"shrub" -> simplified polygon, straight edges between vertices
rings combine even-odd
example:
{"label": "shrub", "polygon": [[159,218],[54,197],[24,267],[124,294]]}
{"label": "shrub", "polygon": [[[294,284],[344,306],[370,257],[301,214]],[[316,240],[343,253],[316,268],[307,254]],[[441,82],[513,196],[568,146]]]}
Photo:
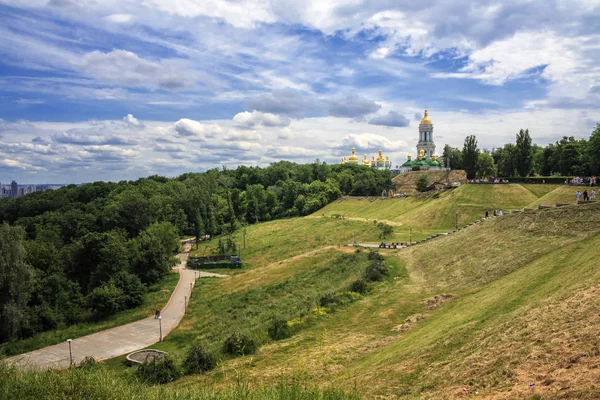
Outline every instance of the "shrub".
{"label": "shrub", "polygon": [[211,353],[200,343],[196,343],[189,348],[185,358],[183,361],[182,366],[186,374],[196,374],[212,370],[217,366],[217,358]]}
{"label": "shrub", "polygon": [[149,359],[139,366],[136,372],[136,376],[146,383],[155,384],[165,384],[177,380],[180,375],[179,370],[172,359],[165,355],[161,357],[156,357]]}
{"label": "shrub", "polygon": [[281,340],[290,337],[292,334],[290,327],[287,322],[287,320],[281,317],[272,317],[271,324],[268,329],[268,334],[271,339],[276,340]]}
{"label": "shrub", "polygon": [[340,300],[336,293],[332,292],[325,293],[327,294],[322,295],[320,299],[319,298],[319,303],[321,307],[326,307],[332,304],[339,304]]}
{"label": "shrub", "polygon": [[382,281],[385,277],[389,275],[389,272],[387,268],[383,263],[374,261],[367,267],[364,276],[366,281],[375,282]]}
{"label": "shrub", "polygon": [[80,362],[79,367],[83,369],[89,369],[95,367],[97,364],[97,362],[94,357],[90,356],[87,356]]}
{"label": "shrub", "polygon": [[363,294],[367,292],[368,288],[368,286],[367,282],[363,279],[358,279],[351,284],[349,290],[352,292]]}
{"label": "shrub", "polygon": [[416,183],[416,187],[417,191],[422,192],[426,191],[428,186],[429,186],[429,181],[427,175],[419,175],[417,178]]}
{"label": "shrub", "polygon": [[257,347],[253,339],[246,335],[236,332],[226,339],[223,347],[223,351],[228,354],[239,355],[244,355],[253,354],[257,351]]}
{"label": "shrub", "polygon": [[370,251],[368,255],[368,260],[373,261],[377,261],[381,262],[385,259],[384,258],[379,252],[375,251]]}

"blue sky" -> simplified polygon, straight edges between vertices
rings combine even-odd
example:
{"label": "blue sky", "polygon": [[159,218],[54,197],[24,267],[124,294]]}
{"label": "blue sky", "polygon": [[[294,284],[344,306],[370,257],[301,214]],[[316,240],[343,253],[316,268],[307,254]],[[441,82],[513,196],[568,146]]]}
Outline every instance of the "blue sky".
{"label": "blue sky", "polygon": [[444,143],[460,147],[466,135],[476,134],[480,147],[489,149],[513,141],[518,129],[529,128],[535,142],[543,145],[566,135],[587,138],[600,118],[600,5],[596,0],[471,2],[452,0],[423,4],[412,1],[285,1],[149,0],[144,2],[123,0],[0,0],[0,183],[13,179],[23,182],[77,182],[130,179],[153,174],[172,175],[227,165],[265,165],[280,159],[309,163],[316,158],[334,163],[356,146],[358,154],[371,155],[381,148],[397,165],[404,161],[408,152],[415,153],[419,117],[427,107],[434,124],[434,137],[440,154]]}

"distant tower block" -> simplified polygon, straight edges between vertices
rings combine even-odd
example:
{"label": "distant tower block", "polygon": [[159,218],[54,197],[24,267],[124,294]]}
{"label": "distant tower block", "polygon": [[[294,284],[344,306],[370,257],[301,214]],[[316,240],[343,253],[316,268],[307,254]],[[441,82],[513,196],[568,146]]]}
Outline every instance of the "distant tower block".
{"label": "distant tower block", "polygon": [[435,153],[435,144],[433,138],[433,125],[431,120],[428,115],[428,111],[426,109],[424,112],[424,116],[421,121],[419,127],[419,140],[417,146],[417,150],[419,154],[422,149],[426,158],[431,158]]}

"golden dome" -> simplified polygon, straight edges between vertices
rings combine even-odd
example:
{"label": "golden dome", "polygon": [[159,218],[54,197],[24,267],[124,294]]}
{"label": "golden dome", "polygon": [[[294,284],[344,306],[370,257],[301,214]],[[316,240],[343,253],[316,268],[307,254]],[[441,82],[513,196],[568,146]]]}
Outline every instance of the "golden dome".
{"label": "golden dome", "polygon": [[409,153],[407,156],[408,161],[411,161],[412,155]]}
{"label": "golden dome", "polygon": [[428,116],[428,112],[426,109],[424,112],[424,116],[421,121],[420,124],[432,124],[432,122],[430,118]]}
{"label": "golden dome", "polygon": [[362,165],[365,166],[370,166],[370,163],[367,158],[367,157],[366,153],[363,157],[362,161]]}
{"label": "golden dome", "polygon": [[382,155],[382,150],[379,150],[378,156],[377,159],[378,162],[384,161],[384,159]]}
{"label": "golden dome", "polygon": [[351,155],[348,160],[348,162],[352,163],[356,163],[358,162],[358,158],[355,153],[355,148],[353,147],[351,151],[352,154]]}

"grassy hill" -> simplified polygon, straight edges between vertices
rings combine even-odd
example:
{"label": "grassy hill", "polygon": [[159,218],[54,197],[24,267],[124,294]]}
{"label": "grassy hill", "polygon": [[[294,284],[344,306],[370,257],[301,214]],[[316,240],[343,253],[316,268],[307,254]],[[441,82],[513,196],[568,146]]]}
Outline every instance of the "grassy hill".
{"label": "grassy hill", "polygon": [[416,240],[433,233],[445,232],[454,229],[457,221],[460,227],[483,217],[487,208],[491,216],[494,209],[501,210],[505,213],[526,207],[537,207],[538,204],[553,205],[557,202],[574,202],[574,188],[561,185],[510,184],[486,185],[467,184],[453,190],[434,194],[426,193],[421,195],[404,198],[389,199],[345,198],[334,202],[313,214],[314,217],[323,216],[342,215],[346,218],[367,221],[377,220],[394,225],[395,233],[391,240],[408,241],[410,226],[417,235]]}
{"label": "grassy hill", "polygon": [[[477,396],[496,399],[559,398],[595,399],[600,397],[600,273],[597,250],[600,245],[600,203],[541,210],[484,221],[459,232],[406,249],[382,251],[391,276],[373,286],[371,292],[337,307],[318,307],[318,300],[330,291],[343,295],[353,280],[361,277],[368,262],[367,253],[337,245],[352,239],[356,230],[359,241],[375,240],[377,232],[371,220],[390,220],[401,228],[409,221],[421,230],[451,229],[457,206],[467,218],[478,218],[482,207],[518,208],[552,197],[568,196],[572,190],[550,185],[466,185],[454,191],[431,197],[384,200],[345,200],[331,204],[311,217],[271,222],[248,227],[246,248],[242,252],[249,267],[228,278],[203,281],[196,285],[187,314],[181,325],[156,346],[180,361],[193,341],[202,341],[222,360],[217,369],[205,374],[185,377],[162,388],[143,389],[144,398],[187,396],[194,392],[209,398],[346,398],[345,393],[326,391],[332,387],[368,398],[412,398],[445,399]],[[262,345],[255,355],[234,358],[221,352],[223,340],[237,329],[252,336]],[[274,342],[266,333],[273,316],[283,316],[295,330],[294,337]],[[133,369],[122,367],[122,358],[108,362],[107,376],[130,375]],[[267,393],[268,388],[293,387],[297,385],[320,388],[301,394],[291,391]],[[329,218],[333,214],[343,214],[355,219]],[[34,382],[33,378],[21,377],[19,382]]]}

